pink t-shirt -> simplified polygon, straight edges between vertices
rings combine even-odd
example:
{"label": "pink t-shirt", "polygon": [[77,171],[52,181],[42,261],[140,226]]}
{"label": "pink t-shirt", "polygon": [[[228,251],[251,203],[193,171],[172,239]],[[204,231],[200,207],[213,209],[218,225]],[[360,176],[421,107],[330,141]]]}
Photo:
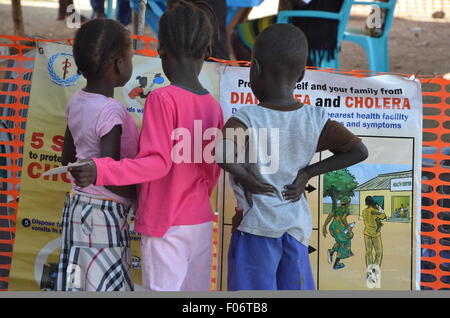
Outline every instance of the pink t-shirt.
{"label": "pink t-shirt", "polygon": [[[110,158],[94,159],[97,167],[97,185],[117,185],[140,184],[140,189],[135,227],[137,232],[150,236],[162,237],[171,226],[182,225],[193,225],[212,221],[214,217],[210,202],[210,197],[217,183],[220,173],[220,168],[214,161],[213,157],[206,160],[202,153],[211,153],[213,148],[216,135],[212,132],[223,128],[223,115],[221,107],[211,94],[206,91],[200,92],[193,92],[170,84],[170,86],[154,90],[147,98],[144,108],[142,127],[139,144],[139,152],[136,159],[123,159],[119,161],[115,161]],[[172,152],[181,140],[187,145],[192,145],[191,150],[185,158],[190,160],[176,164],[172,159]],[[174,139],[171,134],[178,128],[183,137]]]}
{"label": "pink t-shirt", "polygon": [[[106,97],[100,94],[90,93],[80,90],[73,95],[68,104],[66,111],[66,119],[75,144],[77,160],[100,157],[101,151],[101,138],[110,132],[113,127],[117,125],[122,125],[121,148],[121,158],[133,158],[137,155],[138,137],[138,132],[136,124],[131,116],[120,102],[112,98]],[[101,186],[96,186],[92,185],[84,188],[80,188],[73,184],[73,188],[79,191],[100,196],[118,201],[128,205],[130,201],[118,195]]]}

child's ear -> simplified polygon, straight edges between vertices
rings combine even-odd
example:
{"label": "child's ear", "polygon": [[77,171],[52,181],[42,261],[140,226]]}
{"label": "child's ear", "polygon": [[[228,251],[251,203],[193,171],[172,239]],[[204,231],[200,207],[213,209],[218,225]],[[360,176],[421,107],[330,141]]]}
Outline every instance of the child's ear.
{"label": "child's ear", "polygon": [[297,82],[298,83],[302,81],[305,75],[305,68],[300,75]]}
{"label": "child's ear", "polygon": [[254,68],[255,74],[260,75],[261,75],[262,71],[262,67],[261,64],[257,58],[254,58],[252,62]]}
{"label": "child's ear", "polygon": [[158,44],[158,46],[157,51],[160,58],[163,56],[164,56],[165,52],[163,48]]}
{"label": "child's ear", "polygon": [[119,75],[122,75],[125,71],[124,66],[125,68],[124,61],[122,58],[117,58],[119,59],[116,59],[115,65],[116,70]]}

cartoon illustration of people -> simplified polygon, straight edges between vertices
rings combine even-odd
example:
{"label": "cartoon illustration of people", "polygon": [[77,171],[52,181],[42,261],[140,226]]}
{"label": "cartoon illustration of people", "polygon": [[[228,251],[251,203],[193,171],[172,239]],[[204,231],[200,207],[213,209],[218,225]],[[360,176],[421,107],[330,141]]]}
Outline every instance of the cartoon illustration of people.
{"label": "cartoon illustration of people", "polygon": [[137,270],[141,269],[141,258],[138,256],[133,256],[131,262],[133,269]]}
{"label": "cartoon illustration of people", "polygon": [[382,260],[383,254],[383,249],[381,235],[381,230],[380,221],[386,218],[386,213],[378,211],[377,205],[373,200],[372,196],[367,196],[365,199],[365,203],[368,207],[362,211],[363,220],[365,225],[364,232],[365,249],[366,251],[365,255],[366,267],[369,268],[369,266],[374,265],[381,267]]}
{"label": "cartoon illustration of people", "polygon": [[336,242],[332,248],[327,250],[328,258],[328,262],[331,264],[333,260],[334,253],[338,253],[332,269],[338,270],[344,268],[345,264],[339,262],[354,255],[351,250],[351,240],[353,237],[352,229],[355,223],[347,224],[347,217],[350,213],[349,207],[351,200],[349,197],[345,196],[340,199],[340,206],[330,213],[324,223],[322,229],[324,237],[328,234],[327,229],[328,224],[331,222],[329,229],[331,235],[335,240]]}
{"label": "cartoon illustration of people", "polygon": [[[148,83],[148,81],[147,77],[141,76],[137,76],[136,79],[138,81],[139,85],[131,90],[128,95],[131,99],[134,99],[139,96],[143,99],[144,99],[151,93],[150,89],[145,95],[144,92],[144,88],[146,88]],[[152,88],[155,84],[160,84],[164,83],[164,79],[161,75],[161,73],[157,73],[154,77],[152,82],[148,88]]]}
{"label": "cartoon illustration of people", "polygon": [[[385,224],[383,224],[381,219],[380,218],[376,218],[375,221],[377,225],[377,232],[379,232],[381,231],[381,227]],[[378,211],[380,214],[384,214],[384,210],[383,209],[379,204],[380,203],[375,202],[375,207]]]}
{"label": "cartoon illustration of people", "polygon": [[404,204],[400,204],[402,205],[397,209],[394,212],[394,217],[401,218],[408,218],[409,216],[409,206],[408,204],[405,208]]}

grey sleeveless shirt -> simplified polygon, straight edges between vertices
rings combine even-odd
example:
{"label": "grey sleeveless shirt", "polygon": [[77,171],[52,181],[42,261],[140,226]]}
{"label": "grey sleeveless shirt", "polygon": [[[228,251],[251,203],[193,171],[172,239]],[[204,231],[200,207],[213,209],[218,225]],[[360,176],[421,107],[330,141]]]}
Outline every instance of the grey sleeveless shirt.
{"label": "grey sleeveless shirt", "polygon": [[246,125],[252,133],[249,144],[250,152],[255,154],[255,164],[250,165],[252,170],[256,174],[264,181],[274,186],[278,192],[276,196],[259,195],[253,194],[253,207],[247,203],[242,187],[230,177],[230,182],[237,200],[239,207],[243,208],[244,217],[238,229],[240,231],[262,236],[276,238],[288,233],[301,243],[307,246],[312,232],[312,222],[310,208],[304,195],[299,201],[293,203],[283,200],[281,193],[285,190],[284,186],[292,183],[295,179],[299,170],[309,165],[312,158],[316,151],[320,135],[328,119],[325,108],[306,105],[298,109],[288,111],[276,110],[259,106],[243,106],[233,116]]}

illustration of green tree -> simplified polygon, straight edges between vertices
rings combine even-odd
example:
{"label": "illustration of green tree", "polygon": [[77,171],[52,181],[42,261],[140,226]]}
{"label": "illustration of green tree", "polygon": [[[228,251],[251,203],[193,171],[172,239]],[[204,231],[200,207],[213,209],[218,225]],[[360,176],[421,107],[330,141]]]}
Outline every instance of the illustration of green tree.
{"label": "illustration of green tree", "polygon": [[332,210],[336,210],[335,209],[340,198],[344,196],[354,197],[354,190],[358,185],[356,178],[350,173],[348,169],[344,169],[336,171],[329,172],[324,175],[324,184],[323,197],[330,197],[332,201]]}

